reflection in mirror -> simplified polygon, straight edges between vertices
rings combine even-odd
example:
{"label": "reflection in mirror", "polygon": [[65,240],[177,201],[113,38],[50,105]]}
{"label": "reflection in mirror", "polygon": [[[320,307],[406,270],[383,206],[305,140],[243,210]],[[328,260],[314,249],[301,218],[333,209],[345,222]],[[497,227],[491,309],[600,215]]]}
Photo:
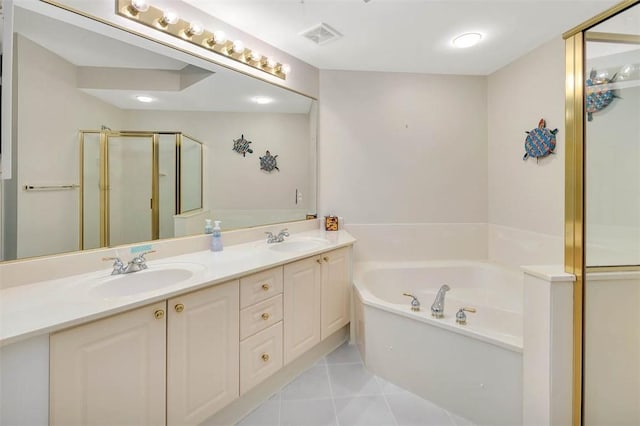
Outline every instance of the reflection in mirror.
{"label": "reflection in mirror", "polygon": [[585,167],[586,210],[585,214],[586,248],[585,265],[590,266],[640,265],[640,8],[636,7],[612,18],[586,32],[586,74]]}
{"label": "reflection in mirror", "polygon": [[585,32],[585,88],[586,100],[584,146],[585,204],[585,257],[583,333],[583,424],[587,426],[606,425],[640,425],[640,318],[638,314],[638,302],[640,298],[640,195],[640,4],[601,23]]}
{"label": "reflection in mirror", "polygon": [[[60,13],[56,7],[38,2],[40,8],[54,8],[57,13],[39,13],[14,6],[14,89],[13,179],[3,182],[3,260],[61,253],[106,245],[114,245],[201,233],[205,217],[222,221],[223,230],[304,219],[307,213],[315,213],[316,181],[315,152],[317,103],[312,99],[150,41],[76,15]],[[137,165],[134,169],[121,168],[116,162],[108,161],[111,182],[103,188],[110,193],[106,202],[100,190],[100,134],[85,135],[84,149],[80,152],[79,131],[104,127],[123,134],[147,131],[158,133],[157,181],[154,187],[153,147],[147,140],[108,139],[113,154]],[[279,171],[267,173],[260,169],[259,158],[268,150],[278,158]],[[233,151],[233,141],[242,135],[251,142],[252,153],[244,156]],[[68,188],[63,190],[25,191],[24,185],[42,185]],[[175,150],[175,133],[184,135],[180,151]],[[100,208],[110,212],[109,222],[100,221]],[[177,163],[183,182],[175,189]],[[201,162],[196,156],[198,141],[203,145]],[[271,100],[267,104],[251,101],[259,96]],[[44,15],[63,16],[66,23]]]}
{"label": "reflection in mirror", "polygon": [[202,208],[202,144],[186,135],[183,135],[179,144],[180,160],[180,178],[179,182],[180,194],[180,206],[178,210],[179,213],[186,213]]}

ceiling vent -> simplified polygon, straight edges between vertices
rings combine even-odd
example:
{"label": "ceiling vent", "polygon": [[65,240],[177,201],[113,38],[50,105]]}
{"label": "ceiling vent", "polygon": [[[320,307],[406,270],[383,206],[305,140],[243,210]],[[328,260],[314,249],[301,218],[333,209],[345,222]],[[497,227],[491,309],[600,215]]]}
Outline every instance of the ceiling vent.
{"label": "ceiling vent", "polygon": [[310,40],[318,45],[323,45],[339,38],[343,35],[325,23],[321,23],[313,27],[300,33],[304,37]]}

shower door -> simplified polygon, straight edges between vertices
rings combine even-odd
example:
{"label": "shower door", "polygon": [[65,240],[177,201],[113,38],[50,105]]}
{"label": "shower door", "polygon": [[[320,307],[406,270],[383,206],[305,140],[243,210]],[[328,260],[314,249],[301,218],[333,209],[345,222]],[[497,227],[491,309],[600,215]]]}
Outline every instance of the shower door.
{"label": "shower door", "polygon": [[106,236],[106,246],[112,246],[151,240],[158,238],[157,208],[157,178],[157,170],[155,158],[157,154],[156,146],[157,142],[154,134],[131,134],[121,133],[117,134],[105,133],[106,168],[103,180],[106,184],[106,189],[103,193],[104,201],[108,214],[103,228]]}
{"label": "shower door", "polygon": [[604,21],[584,32],[585,54],[584,187],[585,191],[584,210],[585,254],[583,340],[583,424],[587,426],[640,425],[640,177],[640,4]]}

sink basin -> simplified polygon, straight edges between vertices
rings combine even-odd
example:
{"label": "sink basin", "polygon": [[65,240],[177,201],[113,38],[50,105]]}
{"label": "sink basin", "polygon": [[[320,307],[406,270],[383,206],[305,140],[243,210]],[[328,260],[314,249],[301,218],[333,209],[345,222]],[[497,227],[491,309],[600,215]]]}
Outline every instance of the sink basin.
{"label": "sink basin", "polygon": [[317,238],[299,238],[295,239],[291,239],[280,243],[274,243],[268,246],[271,250],[283,252],[301,252],[313,250],[320,249],[329,245],[329,241],[323,239]]}
{"label": "sink basin", "polygon": [[166,265],[150,265],[148,269],[133,273],[127,274],[109,276],[98,280],[99,282],[89,291],[90,295],[100,297],[123,297],[155,290],[166,286],[178,284],[188,280],[194,276],[194,274],[204,269],[204,266],[196,264],[168,264]]}

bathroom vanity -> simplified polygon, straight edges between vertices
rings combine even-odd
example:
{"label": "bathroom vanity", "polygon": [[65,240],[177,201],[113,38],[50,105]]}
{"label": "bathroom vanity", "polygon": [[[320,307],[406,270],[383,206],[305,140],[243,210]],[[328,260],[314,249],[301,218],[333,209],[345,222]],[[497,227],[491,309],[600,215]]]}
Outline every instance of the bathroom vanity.
{"label": "bathroom vanity", "polygon": [[[344,329],[350,320],[351,246],[355,240],[345,231],[329,232],[315,230],[296,234],[283,243],[272,244],[256,241],[228,246],[222,253],[198,252],[148,262],[148,269],[131,274],[110,276],[108,270],[3,289],[2,310],[1,344],[18,340],[21,336],[9,335],[21,326],[29,337],[49,332],[49,425],[98,424],[107,419],[114,424],[198,424],[241,397],[331,336]],[[30,313],[35,317],[29,330],[12,319],[28,317]],[[20,299],[28,296],[33,302],[18,306]]]}

